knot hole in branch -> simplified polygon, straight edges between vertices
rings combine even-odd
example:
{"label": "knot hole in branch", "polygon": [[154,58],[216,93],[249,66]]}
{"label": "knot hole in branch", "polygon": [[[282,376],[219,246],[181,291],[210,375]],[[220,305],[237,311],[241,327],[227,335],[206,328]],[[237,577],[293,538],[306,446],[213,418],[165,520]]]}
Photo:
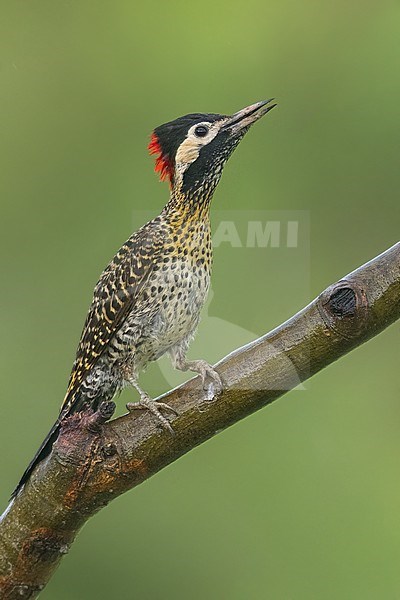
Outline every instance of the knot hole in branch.
{"label": "knot hole in branch", "polygon": [[356,313],[357,305],[356,295],[353,289],[349,287],[344,287],[339,289],[331,295],[326,307],[329,310],[335,315],[339,317],[352,316]]}
{"label": "knot hole in branch", "polygon": [[368,306],[368,300],[364,289],[355,282],[345,280],[341,280],[324,291],[319,298],[318,307],[321,316],[327,326],[344,337],[350,338],[357,334],[363,327],[366,321]]}

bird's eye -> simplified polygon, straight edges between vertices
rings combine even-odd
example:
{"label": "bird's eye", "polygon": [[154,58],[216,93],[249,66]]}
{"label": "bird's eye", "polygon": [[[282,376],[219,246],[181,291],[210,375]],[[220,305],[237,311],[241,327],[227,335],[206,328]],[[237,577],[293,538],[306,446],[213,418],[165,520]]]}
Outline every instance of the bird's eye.
{"label": "bird's eye", "polygon": [[202,137],[206,136],[208,132],[208,128],[207,127],[203,125],[200,125],[196,127],[194,132],[197,137]]}

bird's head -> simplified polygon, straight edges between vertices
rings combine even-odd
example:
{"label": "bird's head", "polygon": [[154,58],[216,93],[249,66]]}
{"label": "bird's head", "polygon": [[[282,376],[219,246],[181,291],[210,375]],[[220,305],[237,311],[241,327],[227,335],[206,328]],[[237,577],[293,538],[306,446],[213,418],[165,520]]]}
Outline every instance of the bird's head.
{"label": "bird's head", "polygon": [[160,126],[153,131],[149,145],[149,152],[156,155],[156,164],[155,169],[160,175],[160,180],[169,180],[172,191],[178,192],[185,196],[199,197],[203,195],[210,197],[221,176],[224,165],[251,125],[268,112],[275,106],[271,99],[253,104],[230,116],[218,114],[189,114]]}

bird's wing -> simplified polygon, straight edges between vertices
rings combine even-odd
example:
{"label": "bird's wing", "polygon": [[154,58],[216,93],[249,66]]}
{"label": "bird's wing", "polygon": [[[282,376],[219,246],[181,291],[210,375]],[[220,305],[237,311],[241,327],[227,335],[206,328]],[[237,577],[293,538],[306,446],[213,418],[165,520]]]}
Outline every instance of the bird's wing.
{"label": "bird's wing", "polygon": [[68,388],[62,405],[60,415],[67,415],[73,406],[76,395],[86,375],[95,366],[115,334],[133,309],[138,296],[148,280],[163,246],[163,237],[162,232],[154,222],[150,222],[136,233],[123,245],[114,258],[104,271],[94,290],[93,299],[83,329],[75,360],[70,377]]}

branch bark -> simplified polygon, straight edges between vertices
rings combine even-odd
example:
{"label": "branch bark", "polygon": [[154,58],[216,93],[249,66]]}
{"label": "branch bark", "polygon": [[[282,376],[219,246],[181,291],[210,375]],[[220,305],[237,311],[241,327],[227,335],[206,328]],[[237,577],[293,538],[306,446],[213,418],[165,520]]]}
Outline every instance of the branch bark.
{"label": "branch bark", "polygon": [[82,526],[89,518],[114,498],[137,485],[188,451],[230,425],[268,404],[334,361],[377,334],[400,317],[400,242],[390,249],[328,288],[310,304],[282,325],[248,345],[235,351],[218,363],[217,368],[224,382],[224,392],[211,402],[196,378],[164,395],[162,399],[180,413],[173,419],[174,437],[158,428],[149,414],[131,414],[106,423],[113,411],[113,403],[104,404],[98,412],[75,415],[66,421],[50,456],[37,469],[23,491],[7,508],[0,520],[0,597],[4,599],[35,598],[47,583]]}

